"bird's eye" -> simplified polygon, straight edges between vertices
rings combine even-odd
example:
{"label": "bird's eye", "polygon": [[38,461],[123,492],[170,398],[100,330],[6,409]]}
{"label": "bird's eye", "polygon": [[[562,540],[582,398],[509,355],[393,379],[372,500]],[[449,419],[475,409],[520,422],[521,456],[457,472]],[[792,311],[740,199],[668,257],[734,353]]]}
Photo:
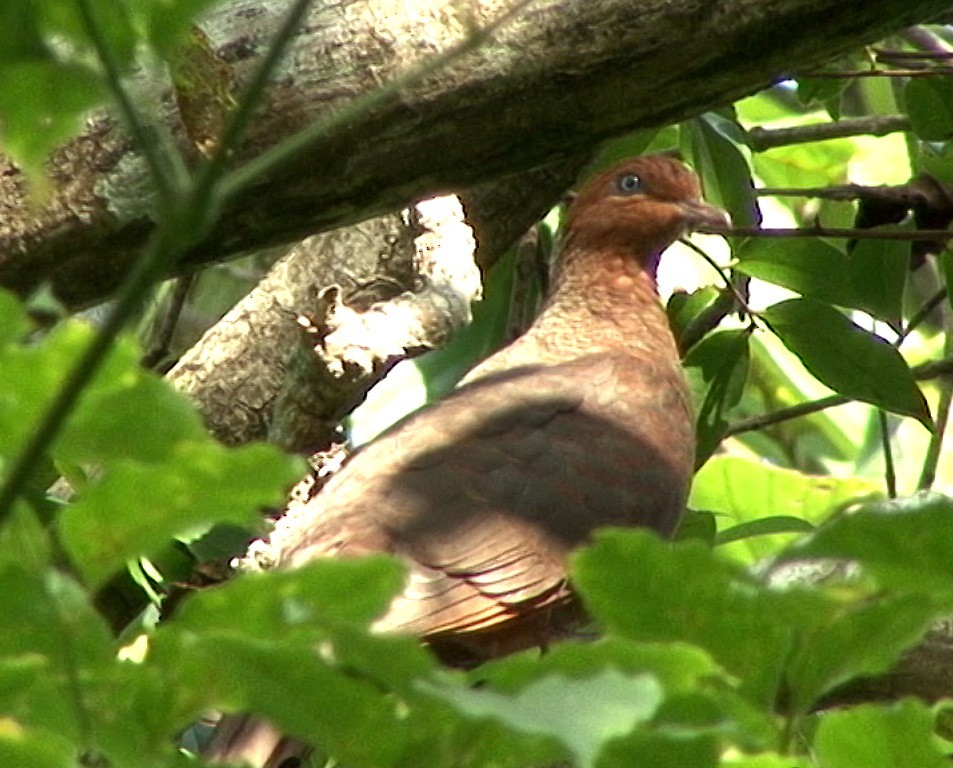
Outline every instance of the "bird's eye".
{"label": "bird's eye", "polygon": [[616,187],[621,194],[628,195],[634,194],[642,191],[642,180],[637,174],[628,173],[617,178]]}

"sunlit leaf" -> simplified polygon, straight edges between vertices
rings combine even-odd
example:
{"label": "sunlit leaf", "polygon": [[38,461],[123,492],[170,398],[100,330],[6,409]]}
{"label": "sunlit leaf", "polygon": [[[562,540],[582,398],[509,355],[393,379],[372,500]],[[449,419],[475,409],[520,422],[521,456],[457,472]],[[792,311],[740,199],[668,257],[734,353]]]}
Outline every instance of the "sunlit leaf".
{"label": "sunlit leaf", "polygon": [[942,595],[953,593],[953,560],[949,555],[949,543],[953,538],[953,500],[937,494],[924,497],[872,503],[864,505],[854,512],[837,517],[819,528],[810,536],[791,545],[782,555],[782,559],[827,558],[855,560],[887,586],[908,591],[935,591]]}
{"label": "sunlit leaf", "polygon": [[832,709],[821,714],[814,742],[814,747],[820,765],[827,768],[942,768],[948,765],[948,759],[933,740],[933,715],[925,704],[911,698],[892,705],[865,704],[847,709]]}

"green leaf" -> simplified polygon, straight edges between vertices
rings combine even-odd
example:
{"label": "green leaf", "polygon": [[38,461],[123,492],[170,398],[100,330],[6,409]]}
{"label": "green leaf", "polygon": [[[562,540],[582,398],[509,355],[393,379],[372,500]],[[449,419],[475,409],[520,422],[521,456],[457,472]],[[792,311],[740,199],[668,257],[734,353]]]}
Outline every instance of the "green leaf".
{"label": "green leaf", "polygon": [[693,324],[723,296],[722,292],[713,286],[705,286],[689,294],[678,291],[672,294],[666,305],[666,311],[673,334],[678,341],[680,348],[684,348],[683,343],[686,332],[690,330]]}
{"label": "green leaf", "polygon": [[5,289],[0,289],[0,351],[4,346],[20,339],[30,326],[22,305],[14,295]]}
{"label": "green leaf", "polygon": [[404,570],[396,560],[385,556],[350,559],[323,558],[293,570],[278,570],[245,574],[216,589],[202,591],[181,607],[176,622],[177,631],[190,630],[197,632],[241,632],[258,639],[316,641],[327,634],[329,627],[343,623],[366,625],[383,614],[404,581]]}
{"label": "green leaf", "polygon": [[809,297],[847,307],[855,307],[858,301],[848,268],[849,260],[841,250],[823,239],[802,239],[792,240],[765,238],[751,238],[744,242],[737,251],[738,263],[736,268],[745,274],[783,287]]}
{"label": "green leaf", "polygon": [[896,413],[914,417],[932,431],[933,425],[928,406],[909,368],[899,352],[876,335],[861,328],[831,306],[812,299],[791,299],[769,307],[761,314],[774,332],[816,378],[832,389],[848,397],[866,402]]}
{"label": "green leaf", "polygon": [[605,745],[612,740],[630,733],[635,727],[648,721],[653,717],[663,700],[663,690],[657,680],[649,674],[626,676],[610,668],[586,678],[569,678],[551,675],[529,685],[513,695],[507,696],[493,691],[443,687],[432,684],[422,684],[425,691],[450,703],[464,713],[474,718],[500,718],[511,728],[531,734],[547,736],[563,744],[581,766],[591,768]]}
{"label": "green leaf", "polygon": [[686,145],[696,171],[701,178],[706,200],[728,211],[737,226],[756,226],[761,219],[748,162],[741,150],[744,140],[744,132],[732,113],[729,117],[719,112],[708,112],[682,125],[681,144]]}
{"label": "green leaf", "polygon": [[251,526],[258,516],[260,508],[280,503],[286,489],[300,473],[300,463],[282,454],[271,446],[260,444],[229,450],[210,440],[204,444],[184,443],[176,446],[163,467],[135,462],[118,462],[104,470],[102,478],[88,487],[78,501],[62,515],[61,528],[64,545],[86,578],[93,584],[100,584],[123,566],[130,558],[153,554],[175,535],[204,528],[213,523],[224,522]]}
{"label": "green leaf", "polygon": [[[721,525],[718,540],[731,555],[747,563],[753,563],[776,553],[791,540],[791,535],[781,535],[781,531],[770,531],[760,526],[774,526],[778,522],[764,523],[763,520],[786,521],[795,519],[804,521],[802,530],[812,528],[846,503],[860,498],[881,495],[880,484],[865,478],[814,476],[739,457],[719,456],[709,461],[695,476],[689,502],[691,508],[712,511]],[[748,538],[729,544],[724,540],[757,529],[758,539]],[[794,529],[789,523],[782,523],[786,528]]]}
{"label": "green leaf", "polygon": [[19,163],[34,185],[42,183],[48,154],[56,147],[77,133],[84,112],[105,101],[106,91],[98,76],[82,66],[59,63],[51,60],[32,60],[3,64],[0,68],[0,115],[3,121],[3,151]]}
{"label": "green leaf", "polygon": [[828,711],[821,714],[814,740],[814,750],[821,768],[942,768],[949,765],[947,758],[934,741],[933,730],[933,716],[927,706],[916,700],[909,699],[890,706],[866,704],[846,709]]}
{"label": "green leaf", "polygon": [[694,736],[677,732],[671,734],[640,730],[608,742],[602,752],[598,762],[599,768],[630,768],[634,766],[641,768],[705,768],[719,765],[718,758],[722,750],[718,739],[708,735]]}
{"label": "green leaf", "polygon": [[200,418],[189,401],[166,381],[145,372],[140,373],[133,369],[123,374],[117,374],[85,394],[58,442],[56,450],[56,458],[79,463],[113,462],[123,459],[133,459],[146,463],[161,463],[174,453],[178,443],[205,440],[205,434]]}
{"label": "green leaf", "polygon": [[572,578],[592,615],[611,631],[640,642],[689,642],[706,650],[720,665],[740,679],[740,690],[761,705],[770,706],[777,696],[782,669],[796,642],[793,628],[814,625],[824,614],[826,603],[820,596],[792,590],[783,593],[763,588],[746,570],[713,553],[707,546],[692,540],[671,545],[644,531],[603,530],[597,534],[595,544],[576,553],[571,560]]}
{"label": "green leaf", "polygon": [[[848,259],[850,280],[856,294],[856,304],[846,304],[856,307],[889,324],[895,329],[900,328],[902,303],[911,250],[910,242],[869,239],[858,239]],[[912,231],[913,221],[903,225],[888,227],[878,227],[876,231]]]}
{"label": "green leaf", "polygon": [[924,77],[910,78],[904,88],[903,92],[906,111],[910,119],[915,133],[924,141],[945,141],[953,136],[953,77]]}
{"label": "green leaf", "polygon": [[904,595],[883,598],[874,602],[859,602],[833,614],[830,621],[820,628],[806,634],[785,670],[787,685],[790,695],[789,705],[797,711],[806,712],[825,694],[853,679],[883,674],[895,666],[901,654],[919,641],[942,610],[934,601],[918,596]]}
{"label": "green leaf", "polygon": [[0,727],[0,764],[20,768],[75,768],[76,764],[75,745],[71,743],[60,734],[49,730],[27,730],[18,728],[16,723],[6,723],[4,727]]}
{"label": "green leaf", "polygon": [[807,558],[827,558],[856,560],[885,586],[909,592],[936,592],[941,595],[949,595],[953,590],[953,560],[949,552],[949,542],[953,540],[953,501],[945,496],[930,496],[866,504],[850,514],[843,515],[818,528],[812,535],[791,545],[781,556],[780,560],[797,560]]}
{"label": "green leaf", "polygon": [[147,15],[148,37],[155,51],[164,58],[168,59],[175,55],[178,49],[183,43],[191,25],[202,12],[214,5],[215,0],[177,0],[177,2],[150,2],[147,7]]}
{"label": "green leaf", "polygon": [[724,414],[740,402],[746,382],[750,358],[748,343],[751,333],[746,329],[716,331],[707,336],[690,350],[684,361],[690,381],[696,368],[707,388],[704,400],[698,409],[697,426],[696,465],[704,463],[717,448],[724,436],[728,424]]}
{"label": "green leaf", "polygon": [[78,677],[88,687],[114,663],[114,650],[109,630],[91,605],[87,594],[74,582],[56,570],[35,572],[17,564],[1,563],[0,568],[0,615],[20,618],[0,623],[0,711],[30,727],[46,729],[76,741],[85,726],[83,712],[78,709],[76,700]]}

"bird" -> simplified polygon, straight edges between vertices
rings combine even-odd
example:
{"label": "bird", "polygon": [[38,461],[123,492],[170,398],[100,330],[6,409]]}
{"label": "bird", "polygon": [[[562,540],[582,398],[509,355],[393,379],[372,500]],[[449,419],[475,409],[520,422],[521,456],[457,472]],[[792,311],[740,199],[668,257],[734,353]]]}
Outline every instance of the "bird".
{"label": "bird", "polygon": [[[630,158],[586,181],[569,207],[547,299],[528,332],[477,366],[451,394],[400,421],[350,460],[314,499],[278,520],[268,542],[278,568],[295,568],[318,558],[390,553],[407,565],[406,584],[373,629],[417,635],[445,664],[464,667],[571,636],[587,620],[567,574],[567,557],[602,527],[645,527],[666,538],[674,532],[686,503],[694,462],[694,422],[689,392],[674,339],[657,293],[657,270],[662,253],[681,236],[697,228],[724,229],[731,225],[727,212],[703,201],[697,174],[673,156],[658,154]],[[304,748],[253,716],[235,716],[215,733],[206,757],[275,768]]]}

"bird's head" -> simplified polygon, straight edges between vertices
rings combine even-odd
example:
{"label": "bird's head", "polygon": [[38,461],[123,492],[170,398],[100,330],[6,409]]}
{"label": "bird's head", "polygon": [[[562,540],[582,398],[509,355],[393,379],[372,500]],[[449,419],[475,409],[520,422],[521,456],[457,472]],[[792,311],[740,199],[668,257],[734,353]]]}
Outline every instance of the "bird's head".
{"label": "bird's head", "polygon": [[703,201],[698,179],[694,172],[677,159],[666,155],[648,155],[626,161],[598,175],[585,184],[570,207],[566,231],[565,248],[626,253],[648,270],[654,273],[660,253],[687,232],[699,228],[724,229],[731,225],[730,217],[724,210]]}

